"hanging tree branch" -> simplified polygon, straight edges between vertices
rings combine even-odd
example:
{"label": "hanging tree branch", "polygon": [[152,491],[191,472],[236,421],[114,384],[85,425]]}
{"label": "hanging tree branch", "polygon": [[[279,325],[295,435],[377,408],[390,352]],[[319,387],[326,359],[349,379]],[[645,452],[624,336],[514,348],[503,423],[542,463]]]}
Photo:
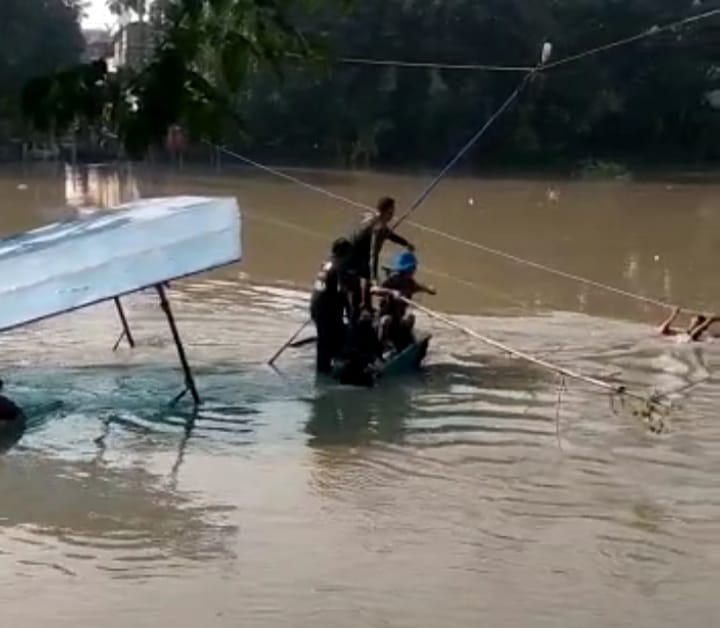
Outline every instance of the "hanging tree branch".
{"label": "hanging tree branch", "polygon": [[103,61],[79,65],[63,72],[33,80],[25,86],[22,101],[24,114],[37,129],[53,128],[62,133],[78,123],[96,126],[118,137],[132,156],[142,156],[150,146],[163,140],[169,127],[179,123],[191,137],[218,137],[225,123],[229,121],[236,125],[241,120],[232,100],[257,67],[268,65],[280,73],[282,60],[290,53],[306,58],[312,53],[312,44],[288,19],[291,0],[161,0],[159,13],[155,14],[152,23],[154,31],[152,48],[147,63],[138,68],[126,68],[112,74]]}

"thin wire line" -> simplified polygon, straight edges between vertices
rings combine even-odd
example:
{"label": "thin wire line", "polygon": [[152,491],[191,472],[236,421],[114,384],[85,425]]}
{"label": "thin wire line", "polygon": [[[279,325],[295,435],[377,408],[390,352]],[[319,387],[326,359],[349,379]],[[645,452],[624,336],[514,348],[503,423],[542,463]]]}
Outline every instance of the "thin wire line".
{"label": "thin wire line", "polygon": [[[568,279],[636,300],[666,308],[673,308],[672,304],[643,295],[638,294],[597,281],[583,277],[537,262],[525,259],[510,253],[431,227],[409,220],[407,224],[417,229],[502,258]],[[361,209],[376,212],[375,208],[360,202],[348,198],[302,180],[260,163],[221,146],[215,146],[218,150],[241,161],[327,197]]]}
{"label": "thin wire line", "polygon": [[[530,78],[537,71],[543,71],[554,68],[615,48],[663,33],[720,14],[720,7],[661,26],[655,26],[641,33],[561,59],[555,62],[529,69],[527,75],[517,89],[501,107],[448,164],[423,192],[404,215],[396,223],[396,227],[404,220],[423,202],[438,183],[442,177],[477,140],[517,96]],[[407,223],[419,230],[434,234],[467,246],[568,279],[636,300],[671,309],[673,305],[661,300],[638,294],[561,270],[465,239],[455,235],[411,221]],[[324,189],[265,165],[226,148],[207,143],[223,152],[259,169],[331,198],[356,207],[374,212],[375,208]]]}
{"label": "thin wire line", "polygon": [[[720,13],[720,7],[660,26],[654,26],[634,35],[578,53],[545,64],[540,67],[539,72],[549,70],[619,47],[645,39],[716,16]],[[436,62],[420,62],[386,59],[379,59],[356,57],[341,57],[336,60],[342,64],[354,65],[389,66],[422,69],[503,72],[528,72],[533,70],[533,66],[508,66],[488,64],[459,64]]]}
{"label": "thin wire line", "polygon": [[473,248],[540,270],[611,292],[651,304],[671,309],[674,305],[654,298],[635,293],[564,271],[496,249],[422,224],[413,222],[406,223],[419,230],[446,238],[457,243]]}
{"label": "thin wire line", "polygon": [[713,17],[720,14],[720,8],[716,8],[697,15],[688,17],[662,26],[654,26],[638,34],[628,37],[579,53],[565,57],[556,61],[545,64],[542,69],[547,70],[551,69],[612,49],[661,34],[689,24]]}
{"label": "thin wire line", "polygon": [[419,62],[379,59],[356,57],[341,57],[336,60],[341,64],[352,65],[384,66],[423,69],[488,71],[491,72],[526,72],[534,70],[534,66],[508,66],[484,64],[457,64],[437,62]]}
{"label": "thin wire line", "polygon": [[437,176],[427,185],[412,203],[407,211],[398,218],[392,228],[396,228],[401,224],[422,204],[444,177],[461,158],[475,145],[502,114],[520,95],[532,77],[536,74],[537,68],[532,68],[525,76],[518,86],[502,104],[488,119],[482,126],[441,170]]}
{"label": "thin wire line", "polygon": [[321,194],[327,197],[361,209],[373,212],[378,211],[374,207],[332,192],[324,188],[309,183],[303,180],[261,163],[222,146],[213,144],[209,142],[205,143],[229,156],[233,157],[245,163],[268,173],[296,184],[304,188]]}
{"label": "thin wire line", "polygon": [[[481,293],[493,296],[526,310],[530,310],[531,306],[526,302],[515,298],[504,292],[470,280],[440,271],[430,266],[423,264],[423,271],[427,274],[446,279],[471,288]],[[280,219],[264,216],[260,216],[257,212],[250,210],[249,215],[249,219],[295,231],[319,239],[329,239],[331,235],[323,232]]]}

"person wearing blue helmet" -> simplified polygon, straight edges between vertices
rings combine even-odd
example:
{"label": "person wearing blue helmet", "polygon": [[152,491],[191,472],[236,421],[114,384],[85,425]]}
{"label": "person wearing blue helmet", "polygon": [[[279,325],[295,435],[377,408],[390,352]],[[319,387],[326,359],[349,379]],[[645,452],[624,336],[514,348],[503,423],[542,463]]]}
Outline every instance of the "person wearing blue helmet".
{"label": "person wearing blue helmet", "polygon": [[408,305],[404,299],[411,300],[415,294],[422,293],[436,295],[435,289],[420,283],[415,279],[418,263],[416,255],[411,251],[404,251],[396,255],[391,265],[388,269],[388,275],[380,287],[373,291],[380,297],[380,340],[384,347],[400,351],[413,341],[414,315],[408,311]]}

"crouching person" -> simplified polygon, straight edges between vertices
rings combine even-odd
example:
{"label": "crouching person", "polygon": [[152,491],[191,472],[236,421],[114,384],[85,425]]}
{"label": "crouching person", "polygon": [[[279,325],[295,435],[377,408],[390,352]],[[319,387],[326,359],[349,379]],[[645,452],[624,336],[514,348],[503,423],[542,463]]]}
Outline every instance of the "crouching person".
{"label": "crouching person", "polygon": [[379,336],[383,349],[400,352],[414,341],[415,316],[409,310],[406,300],[411,300],[415,294],[424,293],[432,295],[436,294],[435,290],[416,281],[415,276],[418,264],[417,258],[413,252],[405,251],[396,256],[388,270],[389,274],[380,287],[373,290],[380,298],[380,323]]}

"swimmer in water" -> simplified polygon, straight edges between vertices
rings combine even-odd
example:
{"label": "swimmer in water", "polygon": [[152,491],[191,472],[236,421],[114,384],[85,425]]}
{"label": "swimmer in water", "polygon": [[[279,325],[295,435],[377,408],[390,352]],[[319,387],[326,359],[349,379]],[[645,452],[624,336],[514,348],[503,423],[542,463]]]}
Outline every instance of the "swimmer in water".
{"label": "swimmer in water", "polygon": [[676,307],[670,316],[658,329],[659,335],[677,337],[689,342],[696,342],[701,340],[703,335],[711,326],[715,322],[720,321],[720,317],[713,315],[697,315],[692,318],[687,328],[683,329],[672,326],[675,321],[681,312],[681,308]]}

